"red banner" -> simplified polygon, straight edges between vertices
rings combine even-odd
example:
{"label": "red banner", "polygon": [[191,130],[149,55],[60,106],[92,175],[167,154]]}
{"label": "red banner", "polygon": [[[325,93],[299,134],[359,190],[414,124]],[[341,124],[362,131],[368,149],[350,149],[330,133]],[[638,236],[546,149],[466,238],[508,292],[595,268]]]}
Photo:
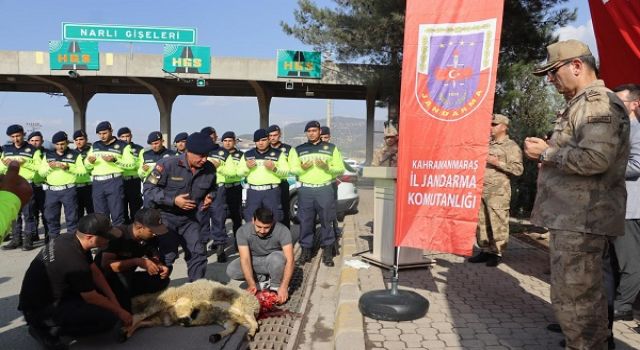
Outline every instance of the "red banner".
{"label": "red banner", "polygon": [[494,96],[503,8],[503,2],[492,0],[467,0],[435,1],[407,0],[401,92],[396,221],[396,245],[470,256],[475,238],[478,211],[481,199],[482,183],[486,162]]}
{"label": "red banner", "polygon": [[598,49],[600,64],[600,74],[607,86],[613,88],[624,83],[640,83],[640,77],[640,22],[640,2],[625,0],[589,0],[590,7]]}

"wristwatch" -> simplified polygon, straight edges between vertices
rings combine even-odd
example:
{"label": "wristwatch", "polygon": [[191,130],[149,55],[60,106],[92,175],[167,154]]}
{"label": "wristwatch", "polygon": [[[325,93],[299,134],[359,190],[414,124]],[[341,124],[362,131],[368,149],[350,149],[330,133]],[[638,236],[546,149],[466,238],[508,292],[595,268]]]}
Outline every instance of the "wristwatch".
{"label": "wristwatch", "polygon": [[546,154],[549,148],[545,149],[540,155],[539,158],[539,162],[544,162],[546,158]]}

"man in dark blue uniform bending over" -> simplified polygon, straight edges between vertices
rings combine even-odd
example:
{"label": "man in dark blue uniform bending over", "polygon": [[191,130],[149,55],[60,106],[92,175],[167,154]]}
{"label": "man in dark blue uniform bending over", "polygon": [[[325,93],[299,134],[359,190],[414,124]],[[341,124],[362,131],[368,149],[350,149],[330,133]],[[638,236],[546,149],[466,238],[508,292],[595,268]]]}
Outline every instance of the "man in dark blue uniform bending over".
{"label": "man in dark blue uniform bending over", "polygon": [[201,226],[196,216],[197,212],[207,210],[215,197],[216,187],[216,168],[207,160],[207,156],[214,146],[212,139],[207,135],[197,132],[188,136],[186,146],[187,152],[176,157],[164,158],[158,161],[152,172],[146,179],[144,185],[144,195],[152,207],[159,209],[162,214],[162,219],[169,231],[166,235],[158,237],[161,258],[166,266],[171,269],[174,261],[177,257],[179,245],[183,247],[187,264],[189,281],[193,281],[205,277],[207,261],[206,252],[201,235]]}

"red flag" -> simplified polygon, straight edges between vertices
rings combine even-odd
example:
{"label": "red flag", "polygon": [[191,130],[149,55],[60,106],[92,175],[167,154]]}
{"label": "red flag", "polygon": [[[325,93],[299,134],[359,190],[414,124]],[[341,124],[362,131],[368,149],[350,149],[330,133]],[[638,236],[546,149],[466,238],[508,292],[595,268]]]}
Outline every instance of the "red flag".
{"label": "red flag", "polygon": [[607,86],[612,87],[627,83],[640,83],[640,36],[640,2],[625,0],[589,0],[590,7],[598,49],[600,64],[600,74]]}
{"label": "red flag", "polygon": [[474,241],[482,189],[482,182],[486,161],[494,96],[503,6],[503,1],[487,0],[469,0],[435,1],[407,0],[401,92],[396,221],[396,245],[466,255],[470,255]]}

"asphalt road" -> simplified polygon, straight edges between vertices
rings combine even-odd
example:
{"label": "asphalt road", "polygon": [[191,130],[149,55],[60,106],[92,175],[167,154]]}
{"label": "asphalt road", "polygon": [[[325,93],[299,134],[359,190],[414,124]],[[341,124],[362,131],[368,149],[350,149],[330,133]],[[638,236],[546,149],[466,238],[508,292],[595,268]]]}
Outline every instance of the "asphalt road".
{"label": "asphalt road", "polygon": [[[25,321],[22,315],[17,309],[19,293],[24,273],[28,266],[43,244],[41,239],[36,249],[26,252],[19,250],[8,251],[0,250],[0,315],[0,344],[2,349],[38,349],[38,344],[28,333]],[[178,326],[143,329],[137,331],[132,338],[121,344],[116,342],[115,334],[108,334],[75,340],[71,344],[71,349],[112,349],[116,347],[120,349],[142,349],[146,348],[163,349],[196,349],[213,348],[208,341],[210,335],[222,329],[218,326],[193,327],[187,328]],[[207,278],[224,283],[230,282],[225,271],[228,263],[216,263],[216,255],[210,255],[207,270]],[[171,285],[178,285],[187,282],[186,265],[181,255],[174,265]],[[227,254],[234,254],[229,257],[229,261],[238,257],[233,248],[227,248]]]}

